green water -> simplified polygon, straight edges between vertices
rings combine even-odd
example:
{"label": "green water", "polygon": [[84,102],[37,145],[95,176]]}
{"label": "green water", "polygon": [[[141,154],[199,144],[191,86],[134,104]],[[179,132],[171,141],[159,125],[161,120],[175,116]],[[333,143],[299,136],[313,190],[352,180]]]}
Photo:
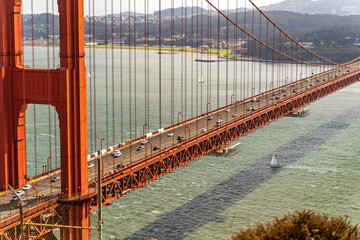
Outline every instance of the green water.
{"label": "green water", "polygon": [[[360,176],[359,141],[360,120],[355,122],[328,139],[314,151],[308,153],[267,181],[259,185],[244,197],[233,202],[220,211],[217,221],[207,221],[193,229],[183,232],[176,238],[183,239],[230,239],[231,235],[239,229],[272,219],[290,211],[310,208],[335,216],[350,215],[350,220],[355,224],[360,224],[359,187],[357,180]],[[163,177],[158,181],[153,182],[145,188],[139,189],[119,199],[110,207],[104,207],[104,239],[139,239],[134,237],[136,233],[141,233],[148,226],[160,221],[163,216],[183,206],[232,177],[240,171],[272,153],[279,148],[325,124],[360,103],[360,84],[358,83],[311,104],[311,114],[304,118],[282,118],[240,139],[243,146],[242,152],[230,158],[209,156],[203,157],[187,166]],[[107,134],[103,124],[105,122],[104,91],[104,63],[101,51],[97,52],[97,76],[99,86],[97,94],[97,139]],[[37,106],[37,111],[46,113],[41,117],[37,117],[38,159],[48,157],[48,108]],[[155,130],[159,127],[157,102],[158,74],[155,70],[151,75],[151,104],[154,108],[150,117],[150,130]],[[145,90],[140,82],[145,80],[139,76],[143,75],[140,63],[137,67],[138,76],[138,123],[137,136],[142,135],[145,116],[141,92]],[[167,126],[171,121],[169,97],[170,91],[170,83],[163,79],[164,95],[163,126]],[[29,106],[27,114],[28,162],[32,159],[33,154],[32,115],[33,107]],[[177,112],[181,111],[181,71],[176,70],[176,85],[175,122],[177,122]],[[211,70],[213,89],[211,100],[211,110],[216,107],[217,62]],[[119,110],[114,113],[116,117],[115,142],[121,141],[118,117]],[[124,114],[124,123],[123,139],[128,139],[129,131],[128,116]],[[219,102],[221,106],[226,104],[224,79],[222,83]],[[171,68],[165,66],[171,62],[163,55],[163,71],[164,77],[171,72]],[[206,110],[206,83],[203,87],[203,98],[202,113]],[[169,232],[173,232],[171,228],[165,228],[153,229],[165,235]],[[153,52],[151,65],[156,68],[158,55]],[[128,99],[128,88],[124,87],[123,92],[124,99]],[[129,112],[128,101],[124,101],[124,112]],[[216,195],[220,199],[227,197],[220,190]],[[190,213],[186,220],[188,224],[195,220]],[[191,107],[187,107],[186,118],[191,117]],[[91,224],[96,225],[96,212],[94,211]],[[120,92],[119,87],[115,87],[115,93],[118,99]],[[55,136],[52,136],[53,140],[52,152],[55,152]],[[193,83],[196,87],[197,77],[194,72]],[[126,69],[125,59],[129,58],[124,51],[124,69]],[[157,234],[145,236],[140,239],[155,237]],[[109,135],[112,143],[112,130],[109,126]],[[120,77],[120,71],[117,67],[115,76]],[[39,49],[39,57],[47,50]],[[222,73],[226,67],[225,63],[221,63]],[[229,74],[229,82],[232,83],[233,74]],[[208,79],[205,70],[202,74],[204,79]],[[177,63],[181,59],[181,55],[176,55]],[[246,98],[237,92],[237,98]],[[281,155],[277,155],[278,160],[281,164]],[[32,58],[24,56],[27,62]],[[29,163],[28,171],[33,171]],[[132,129],[134,137],[135,132],[133,123]],[[229,63],[230,72],[234,70]],[[192,58],[188,56],[188,65]],[[242,189],[233,189],[234,193]],[[205,207],[222,207],[221,206],[202,206]],[[193,102],[188,95],[188,102]],[[141,60],[139,52],[137,61]],[[128,76],[124,71],[124,79]],[[193,107],[194,115],[197,107]],[[230,102],[231,92],[227,101]],[[44,60],[38,60],[40,65]],[[175,224],[182,226],[180,222]]]}

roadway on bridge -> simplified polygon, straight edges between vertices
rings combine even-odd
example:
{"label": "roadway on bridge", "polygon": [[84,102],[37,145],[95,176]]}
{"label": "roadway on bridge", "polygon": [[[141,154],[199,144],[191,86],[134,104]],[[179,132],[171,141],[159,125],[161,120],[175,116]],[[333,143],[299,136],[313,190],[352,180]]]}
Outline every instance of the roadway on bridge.
{"label": "roadway on bridge", "polygon": [[[183,136],[185,141],[192,139],[202,134],[206,134],[207,131],[215,129],[229,122],[243,117],[256,111],[267,107],[289,98],[295,95],[337,78],[341,75],[345,75],[356,71],[356,66],[339,68],[317,75],[311,76],[295,83],[289,84],[285,87],[275,89],[257,96],[256,100],[251,98],[241,102],[238,102],[230,107],[226,107],[212,112],[208,114],[204,114],[191,121],[186,121],[177,126],[168,128],[164,133],[158,133],[147,139],[147,142],[142,150],[138,150],[141,140],[134,142],[127,146],[120,148],[122,156],[115,159],[110,153],[102,156],[103,165],[104,167],[103,171],[105,175],[115,172],[119,164],[126,166],[139,162],[151,156],[179,144],[178,136]],[[29,183],[38,189],[38,196],[43,195],[47,199],[54,197],[59,196],[61,192],[60,181],[54,182],[50,181],[52,177],[61,176],[59,171],[42,178],[35,182]],[[18,213],[17,202],[9,203],[13,195],[11,192],[5,192],[0,198],[0,221]],[[23,196],[28,208],[37,204],[35,189],[29,189]],[[90,167],[88,173],[90,182],[96,178],[96,167]],[[217,120],[222,120],[221,124],[216,124]],[[96,165],[93,159],[88,162]],[[158,146],[160,150],[151,150]],[[169,132],[174,134],[168,137]],[[211,120],[207,119],[212,116]]]}

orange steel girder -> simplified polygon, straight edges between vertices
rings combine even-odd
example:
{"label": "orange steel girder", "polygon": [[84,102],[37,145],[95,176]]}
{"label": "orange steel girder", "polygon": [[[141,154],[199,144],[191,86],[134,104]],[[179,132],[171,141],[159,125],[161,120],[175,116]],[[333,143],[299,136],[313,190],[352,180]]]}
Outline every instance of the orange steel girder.
{"label": "orange steel girder", "polygon": [[[360,80],[360,71],[356,72],[326,83],[271,106],[229,123],[221,127],[208,132],[198,138],[187,141],[164,152],[160,153],[126,168],[104,177],[104,181],[102,185],[103,192],[102,203],[104,205],[140,187],[144,187],[150,182],[157,179],[166,174],[171,172],[180,167],[212,151],[217,149],[226,144],[290,113],[295,109],[302,107],[342,88],[343,88]],[[95,210],[98,206],[97,197],[92,197],[91,210]],[[92,182],[90,185],[96,184]]]}
{"label": "orange steel girder", "polygon": [[[37,206],[28,210],[24,211],[24,222],[29,224],[34,223],[49,223],[53,224],[58,223],[62,223],[62,219],[61,214],[62,206],[56,203],[57,199],[53,199],[45,203],[41,204]],[[0,240],[7,239],[19,239],[21,230],[20,229],[20,224],[19,214],[7,220],[0,223]],[[25,232],[28,239],[44,239],[42,238],[50,233],[56,228],[43,227],[38,227],[32,226],[32,228],[28,227],[24,227]],[[49,216],[45,218],[44,216]]]}
{"label": "orange steel girder", "polygon": [[[22,187],[26,182],[26,155],[25,114],[28,104],[43,104],[55,106],[59,118],[60,132],[61,162],[61,198],[65,201],[71,197],[76,196],[80,197],[88,193],[87,145],[87,117],[86,78],[84,42],[84,12],[83,0],[64,0],[58,1],[59,11],[60,37],[60,68],[51,70],[47,69],[31,69],[23,67],[22,58],[21,25],[21,0],[0,0],[0,126],[0,190],[7,190],[9,184],[15,187]],[[85,197],[85,201],[74,203],[68,202],[69,209],[64,215],[70,224],[78,226],[89,226],[89,204]],[[73,230],[61,230],[62,239],[88,239],[88,231]]]}

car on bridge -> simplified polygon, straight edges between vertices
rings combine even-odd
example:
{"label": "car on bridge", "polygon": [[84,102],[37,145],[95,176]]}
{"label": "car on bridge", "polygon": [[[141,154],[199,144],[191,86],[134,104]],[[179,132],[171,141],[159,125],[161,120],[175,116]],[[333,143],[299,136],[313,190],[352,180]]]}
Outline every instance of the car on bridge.
{"label": "car on bridge", "polygon": [[95,166],[94,165],[93,163],[89,163],[87,167],[89,168],[87,169],[89,169]]}
{"label": "car on bridge", "polygon": [[[22,201],[22,207],[26,206],[27,204],[27,202],[26,201]],[[19,207],[20,204],[18,202],[16,206]]]}
{"label": "car on bridge", "polygon": [[32,185],[30,184],[26,184],[28,185],[23,186],[22,190],[25,191],[31,189]]}
{"label": "car on bridge", "polygon": [[115,157],[113,158],[117,158],[123,155],[122,154],[120,151],[121,150],[115,150],[112,155]]}
{"label": "car on bridge", "polygon": [[58,176],[56,176],[52,178],[51,181],[51,182],[55,182],[60,180],[60,177]]}
{"label": "car on bridge", "polygon": [[166,136],[170,137],[174,136],[174,133],[168,133],[168,135]]}
{"label": "car on bridge", "polygon": [[206,133],[207,131],[206,127],[205,129],[204,127],[201,131],[201,133]]}
{"label": "car on bridge", "polygon": [[148,141],[144,139],[144,140],[141,141],[140,145],[145,145]]}
{"label": "car on bridge", "polygon": [[142,145],[140,145],[137,149],[136,151],[139,151],[143,149],[145,147]]}
{"label": "car on bridge", "polygon": [[156,147],[153,147],[154,152],[155,150],[159,150],[161,148],[158,146],[154,146]]}
{"label": "car on bridge", "polygon": [[208,118],[209,122],[211,120],[213,120],[213,118],[214,117],[210,116]]}
{"label": "car on bridge", "polygon": [[25,192],[24,190],[20,190],[16,192],[17,194],[17,195],[21,196],[26,193]]}
{"label": "car on bridge", "polygon": [[177,138],[178,141],[181,142],[185,139],[184,136],[179,135]]}
{"label": "car on bridge", "polygon": [[219,119],[218,121],[217,119],[216,125],[221,125],[223,121],[224,120]]}

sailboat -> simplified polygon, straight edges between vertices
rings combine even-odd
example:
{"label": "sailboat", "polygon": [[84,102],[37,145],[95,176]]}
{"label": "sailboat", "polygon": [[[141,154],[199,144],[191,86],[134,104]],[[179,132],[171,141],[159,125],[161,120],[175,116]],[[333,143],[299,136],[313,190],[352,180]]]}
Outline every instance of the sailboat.
{"label": "sailboat", "polygon": [[202,77],[203,76],[200,76],[198,82],[199,83],[204,83],[204,81]]}
{"label": "sailboat", "polygon": [[275,156],[275,154],[273,154],[271,162],[271,168],[281,168],[281,165],[277,163]]}

